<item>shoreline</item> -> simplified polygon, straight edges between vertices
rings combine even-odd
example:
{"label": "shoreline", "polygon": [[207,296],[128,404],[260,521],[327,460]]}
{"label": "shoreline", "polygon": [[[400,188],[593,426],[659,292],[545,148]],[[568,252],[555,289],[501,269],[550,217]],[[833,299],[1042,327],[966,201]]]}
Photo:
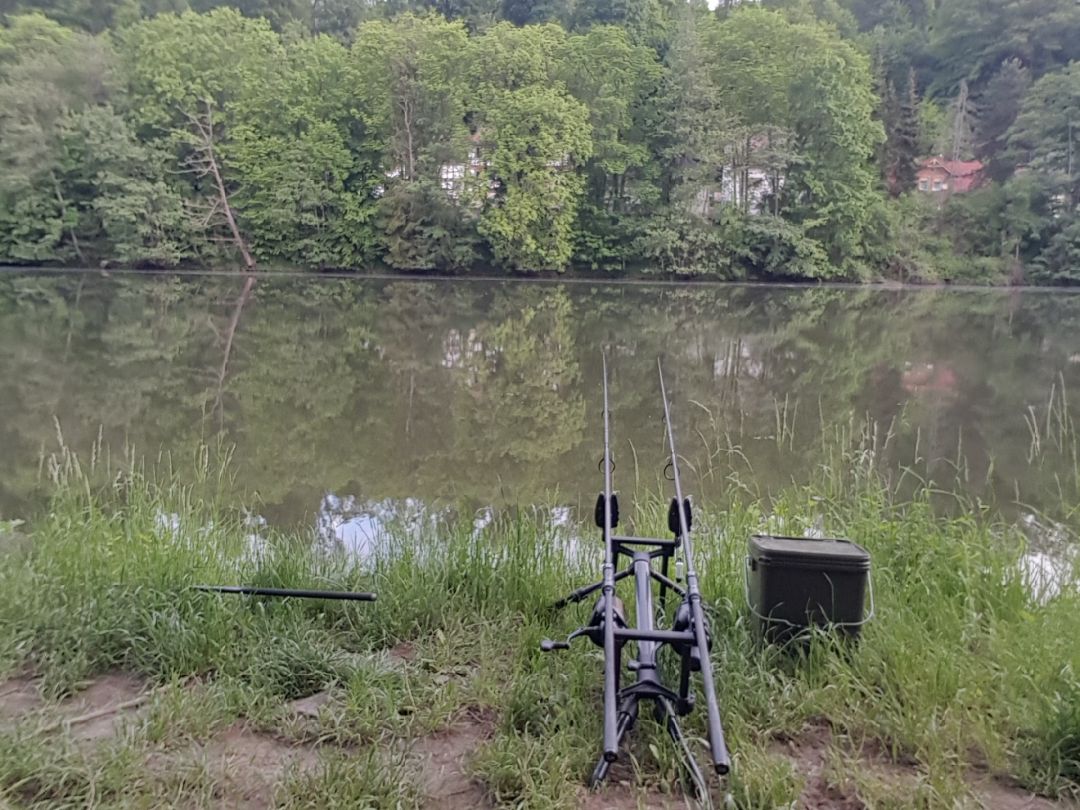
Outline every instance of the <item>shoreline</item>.
{"label": "shoreline", "polygon": [[347,271],[329,271],[290,269],[265,269],[250,273],[240,270],[214,270],[198,268],[162,269],[63,267],[28,267],[13,265],[0,265],[0,279],[6,275],[85,275],[139,277],[193,277],[246,278],[250,276],[276,278],[347,281],[370,281],[446,283],[450,282],[614,286],[698,287],[740,287],[811,290],[817,289],[866,290],[878,292],[952,291],[969,293],[974,292],[1080,294],[1080,286],[952,284],[943,282],[921,283],[883,281],[794,281],[730,280],[699,278],[673,279],[669,278],[584,276],[568,273],[564,275],[453,275]]}

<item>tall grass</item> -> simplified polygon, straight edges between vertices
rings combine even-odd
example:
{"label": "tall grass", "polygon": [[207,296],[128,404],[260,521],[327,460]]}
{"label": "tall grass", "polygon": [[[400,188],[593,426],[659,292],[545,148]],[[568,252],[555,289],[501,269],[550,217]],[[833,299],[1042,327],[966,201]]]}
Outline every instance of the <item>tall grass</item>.
{"label": "tall grass", "polygon": [[[63,696],[97,673],[120,667],[164,684],[196,676],[223,689],[218,708],[276,723],[274,705],[330,687],[342,695],[342,710],[324,719],[315,737],[338,745],[409,738],[450,724],[466,710],[483,710],[495,723],[494,736],[469,762],[494,800],[507,806],[574,807],[598,752],[601,669],[596,650],[585,644],[559,656],[540,654],[539,640],[564,634],[586,618],[590,605],[554,613],[552,601],[600,574],[591,529],[577,539],[537,512],[503,515],[478,531],[470,519],[435,520],[380,538],[380,552],[364,563],[325,550],[311,533],[262,530],[256,543],[243,512],[225,499],[230,466],[202,452],[189,468],[122,463],[101,489],[69,453],[50,464],[56,487],[51,506],[29,526],[30,541],[7,553],[0,571],[0,670],[36,672],[50,695]],[[1031,593],[1022,562],[1030,541],[1020,529],[958,494],[947,517],[934,508],[938,488],[922,485],[908,498],[878,472],[864,442],[846,441],[829,451],[811,483],[764,500],[741,493],[696,515],[698,566],[710,604],[717,688],[736,766],[728,787],[738,807],[777,807],[796,799],[802,780],[771,740],[825,724],[832,728],[835,779],[852,782],[865,800],[888,806],[896,786],[867,776],[865,749],[911,765],[914,801],[932,808],[970,799],[973,769],[1003,775],[1047,796],[1080,795],[1080,602],[1074,570],[1051,599]],[[877,614],[857,648],[838,647],[824,634],[798,655],[758,647],[751,632],[743,594],[747,537],[763,529],[798,534],[810,527],[860,542],[872,552]],[[284,803],[310,806],[324,795],[326,806],[406,806],[419,800],[406,775],[332,756],[317,777],[295,778],[281,789]],[[644,718],[630,743],[627,779],[642,788],[676,792],[680,776],[678,753],[657,724]],[[195,592],[189,587],[203,581],[376,590],[375,604],[245,600]],[[15,767],[12,736],[0,733],[0,789],[24,796],[13,786],[46,785],[34,797],[55,796],[57,775],[73,765],[41,750]],[[131,750],[118,748],[107,762],[110,796],[160,796],[162,786],[129,786]],[[637,532],[660,532],[666,512],[664,498],[644,492],[626,516]],[[385,650],[405,642],[413,645],[406,669],[386,666]],[[700,711],[686,720],[692,737],[705,737]],[[85,798],[85,781],[73,780],[64,795]],[[158,723],[153,739],[168,737],[168,726]]]}

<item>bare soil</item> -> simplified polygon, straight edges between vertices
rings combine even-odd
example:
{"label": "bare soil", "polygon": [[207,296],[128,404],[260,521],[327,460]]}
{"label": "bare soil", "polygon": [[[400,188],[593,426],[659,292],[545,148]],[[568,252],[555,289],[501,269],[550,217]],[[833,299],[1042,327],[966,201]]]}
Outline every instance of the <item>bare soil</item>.
{"label": "bare soil", "polygon": [[20,720],[29,715],[40,710],[44,704],[36,681],[28,677],[16,677],[0,683],[0,729],[9,728],[17,724]]}
{"label": "bare soil", "polygon": [[16,677],[0,683],[0,728],[9,728],[28,720],[36,720],[40,731],[44,734],[66,729],[76,743],[91,743],[114,736],[123,725],[135,717],[149,697],[145,684],[139,679],[123,672],[112,672],[97,678],[78,693],[58,703],[49,703],[42,698],[38,681],[28,677]]}
{"label": "bare soil", "polygon": [[320,762],[315,746],[292,744],[249,728],[240,721],[218,734],[207,744],[196,746],[186,755],[205,765],[221,792],[217,797],[223,806],[253,810],[272,806],[276,786],[290,773],[315,770]]}
{"label": "bare soil", "polygon": [[[151,771],[162,773],[179,765],[203,768],[216,786],[215,798],[222,806],[254,810],[273,806],[275,790],[288,775],[318,768],[320,746],[267,734],[250,727],[241,719],[206,741],[192,744],[180,750],[153,754],[146,764]],[[110,740],[143,711],[151,694],[144,682],[128,674],[113,671],[93,681],[84,690],[56,704],[43,700],[37,682],[29,677],[16,677],[0,683],[0,730],[35,720],[40,733],[66,733],[77,743],[90,746]],[[830,777],[830,758],[838,751],[857,760],[874,778],[903,788],[914,785],[924,776],[915,762],[894,760],[882,745],[871,742],[855,746],[834,731],[826,721],[811,724],[797,735],[776,737],[770,745],[771,754],[789,759],[805,782],[798,806],[807,810],[860,810],[867,807],[852,784],[836,785]],[[427,806],[441,810],[470,810],[494,806],[483,787],[469,776],[469,757],[491,737],[497,720],[490,709],[465,709],[448,727],[406,743]],[[582,790],[580,806],[586,810],[662,810],[687,806],[683,797],[636,791],[614,772],[600,792]],[[1075,810],[1077,805],[1040,798],[987,772],[972,773],[971,791],[987,810]],[[288,703],[287,714],[301,721],[317,721],[321,710],[334,699],[330,693],[322,692]],[[409,660],[411,649],[394,649],[389,655],[396,664]]]}
{"label": "bare soil", "polygon": [[495,726],[495,719],[491,712],[486,710],[473,709],[467,711],[447,728],[413,742],[411,752],[417,763],[427,806],[453,810],[493,807],[483,787],[468,775],[467,762],[470,755],[489,739]]}
{"label": "bare soil", "polygon": [[799,806],[808,810],[862,810],[864,804],[851,790],[830,784],[826,774],[828,761],[828,754],[832,744],[832,734],[828,726],[811,726],[798,736],[777,738],[770,747],[773,753],[790,759],[797,772],[804,777],[804,786],[799,801]]}
{"label": "bare soil", "polygon": [[599,791],[587,791],[583,788],[581,807],[585,810],[681,810],[689,806],[683,798],[653,792],[642,794],[624,783],[611,784],[607,783]]}
{"label": "bare soil", "polygon": [[[828,777],[829,754],[838,748],[848,755],[856,758],[862,768],[880,781],[902,788],[913,787],[923,776],[917,763],[909,760],[897,761],[889,757],[885,747],[872,741],[856,746],[836,737],[827,722],[821,721],[809,726],[798,735],[776,737],[770,747],[771,753],[788,758],[805,780],[798,806],[807,810],[862,810],[867,806],[851,785],[834,785]],[[969,778],[973,794],[986,810],[1076,810],[1077,804],[1063,801],[1054,801],[1034,795],[1020,787],[987,773],[976,773]]]}

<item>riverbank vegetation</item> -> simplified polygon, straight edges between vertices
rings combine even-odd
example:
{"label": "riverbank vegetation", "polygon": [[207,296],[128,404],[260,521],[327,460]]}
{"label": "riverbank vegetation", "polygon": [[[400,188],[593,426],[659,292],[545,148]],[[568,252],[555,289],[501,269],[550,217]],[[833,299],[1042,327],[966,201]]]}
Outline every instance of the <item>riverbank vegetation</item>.
{"label": "riverbank vegetation", "polygon": [[[648,0],[619,3],[367,3],[339,0],[224,5],[18,0],[0,31],[0,262],[23,264],[249,267],[259,264],[433,272],[634,272],[721,278],[804,278],[1070,282],[1078,262],[1080,160],[1073,157],[1074,124],[1080,121],[1080,7],[1056,2],[899,4],[778,0],[754,7],[723,3],[715,10]],[[920,193],[915,178],[919,158],[928,154],[983,161],[984,184],[964,194]]]}
{"label": "riverbank vegetation", "polygon": [[[595,573],[599,551],[591,537],[536,511],[479,522],[450,510],[410,524],[386,524],[370,557],[351,557],[307,531],[274,531],[231,504],[230,467],[204,452],[192,464],[110,467],[102,451],[82,467],[67,453],[46,464],[55,482],[51,506],[25,525],[1,525],[0,667],[8,676],[0,695],[0,797],[19,806],[144,806],[165,803],[206,806],[240,797],[298,807],[409,807],[438,799],[447,806],[591,807],[580,785],[598,752],[599,662],[586,646],[555,657],[538,652],[539,640],[573,628],[580,616],[550,611],[550,602]],[[737,807],[774,808],[808,795],[844,807],[1002,806],[1028,790],[1064,801],[1080,790],[1080,600],[1067,544],[1044,548],[1058,561],[1053,578],[1032,575],[1030,538],[973,502],[955,519],[935,514],[932,483],[907,497],[875,472],[865,451],[831,457],[812,483],[766,501],[738,496],[700,510],[697,533],[704,592],[711,601],[718,691],[736,766],[728,787]],[[822,636],[801,656],[758,649],[753,640],[741,592],[746,538],[769,528],[800,533],[812,527],[862,542],[873,554],[877,614],[857,649],[836,649]],[[629,758],[594,806],[659,806],[665,796],[680,806],[678,754],[659,727],[644,718]],[[116,728],[93,739],[57,700],[103,678],[139,683],[145,701],[127,701]],[[194,583],[238,581],[269,585],[375,589],[380,601],[370,604],[244,601],[192,591]],[[637,531],[658,530],[663,504],[644,494],[626,517]],[[256,746],[262,782],[245,782],[252,767],[238,752]],[[33,708],[13,717],[7,702],[32,690]],[[689,727],[700,737],[700,716]]]}

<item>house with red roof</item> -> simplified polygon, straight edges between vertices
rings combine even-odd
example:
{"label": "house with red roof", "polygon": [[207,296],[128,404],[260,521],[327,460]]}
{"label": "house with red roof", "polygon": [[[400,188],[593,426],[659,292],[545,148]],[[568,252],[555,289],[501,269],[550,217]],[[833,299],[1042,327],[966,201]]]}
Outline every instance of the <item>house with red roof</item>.
{"label": "house with red roof", "polygon": [[978,187],[983,179],[983,164],[978,160],[966,161],[945,160],[941,155],[923,159],[919,161],[917,173],[917,187],[920,192],[941,194],[962,193],[970,191]]}

